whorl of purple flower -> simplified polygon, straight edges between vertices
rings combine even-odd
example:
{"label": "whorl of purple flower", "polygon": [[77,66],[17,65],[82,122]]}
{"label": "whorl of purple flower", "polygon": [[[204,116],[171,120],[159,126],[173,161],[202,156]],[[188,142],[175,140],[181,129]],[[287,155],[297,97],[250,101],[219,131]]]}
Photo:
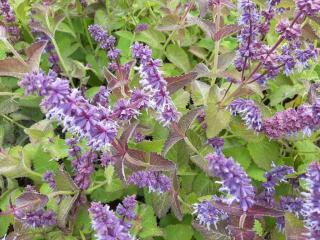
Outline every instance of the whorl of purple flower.
{"label": "whorl of purple flower", "polygon": [[167,83],[162,76],[161,72],[159,68],[161,64],[160,60],[156,60],[152,59],[152,52],[149,47],[139,43],[135,43],[132,47],[132,54],[135,59],[139,60],[140,63],[139,72],[141,78],[140,83],[142,85],[144,93],[149,95],[149,99],[153,99],[155,103],[151,102],[149,106],[155,109],[158,115],[157,120],[163,124],[163,126],[167,126],[173,122],[178,122],[179,114],[171,99],[167,90]]}
{"label": "whorl of purple flower", "polygon": [[208,139],[208,144],[210,144],[214,149],[215,147],[215,151],[218,153],[221,153],[224,146],[224,139],[219,137],[216,137]]}
{"label": "whorl of purple flower", "polygon": [[119,216],[121,216],[122,220],[121,223],[129,229],[131,228],[131,221],[135,219],[137,215],[136,215],[135,211],[134,211],[137,205],[136,196],[134,195],[130,196],[128,196],[122,201],[122,205],[121,203],[117,205],[116,211]]}
{"label": "whorl of purple flower", "polygon": [[100,46],[100,47],[108,52],[107,54],[110,60],[115,60],[119,58],[120,54],[120,50],[116,48],[115,49],[115,44],[116,40],[114,36],[109,36],[105,30],[100,26],[96,24],[88,26],[88,30],[91,35]]}
{"label": "whorl of purple flower", "polygon": [[296,2],[297,9],[307,15],[314,15],[320,12],[320,1],[318,0],[295,0]]}
{"label": "whorl of purple flower", "polygon": [[219,190],[225,191],[230,194],[235,198],[230,202],[231,204],[234,200],[240,203],[240,206],[243,211],[247,211],[254,203],[255,191],[251,183],[250,179],[240,165],[231,158],[227,158],[222,154],[213,153],[215,154],[208,154],[205,159],[209,162],[209,169],[213,175],[219,177],[222,181],[223,187]]}
{"label": "whorl of purple flower", "polygon": [[238,71],[242,71],[243,69],[247,69],[249,65],[248,66],[249,61],[256,57],[256,56],[261,54],[258,51],[262,49],[255,46],[260,43],[258,39],[259,33],[259,26],[260,16],[257,10],[256,6],[254,2],[250,0],[239,0],[238,3],[238,8],[241,15],[239,19],[239,24],[242,28],[238,36],[239,44],[239,48],[237,52],[237,57],[235,61],[236,67]]}
{"label": "whorl of purple flower", "polygon": [[270,138],[275,139],[292,135],[296,134],[300,131],[303,131],[304,135],[309,136],[311,135],[312,131],[314,131],[320,127],[320,119],[314,115],[314,109],[313,111],[315,105],[311,106],[307,105],[301,105],[297,110],[291,108],[284,111],[278,112],[272,117],[263,121],[263,130],[266,135]]}
{"label": "whorl of purple flower", "polygon": [[292,174],[295,172],[293,168],[294,167],[286,166],[277,166],[273,164],[272,169],[269,171],[265,173],[266,183],[265,181],[262,185],[266,190],[268,192],[272,192],[275,190],[275,186],[279,184],[281,182],[285,182],[285,177],[290,174]]}
{"label": "whorl of purple flower", "polygon": [[127,121],[137,117],[139,115],[139,111],[133,107],[129,100],[125,99],[119,99],[116,103],[113,109],[113,116],[114,116],[118,119],[124,121],[124,120]]}
{"label": "whorl of purple flower", "polygon": [[71,157],[75,157],[80,156],[81,152],[81,148],[76,144],[78,144],[78,140],[74,138],[71,138],[66,140],[66,144],[68,145],[69,149],[69,154]]}
{"label": "whorl of purple flower", "polygon": [[279,232],[280,232],[284,233],[285,229],[285,217],[280,217],[276,218],[276,226]]}
{"label": "whorl of purple flower", "polygon": [[300,37],[302,33],[301,26],[302,25],[296,24],[295,24],[291,26],[291,22],[287,19],[282,19],[278,24],[276,28],[276,30],[280,33],[283,38],[289,41],[291,41],[295,40]]}
{"label": "whorl of purple flower", "polygon": [[142,23],[143,24],[138,24],[135,28],[135,32],[138,32],[136,33],[148,30],[149,26],[150,25],[146,24]]}
{"label": "whorl of purple flower", "polygon": [[116,159],[113,157],[108,154],[110,153],[103,153],[103,154],[100,159],[102,167],[103,166],[114,165]]}
{"label": "whorl of purple flower", "polygon": [[308,229],[308,239],[312,240],[316,240],[320,239],[320,209],[319,211],[320,205],[320,164],[317,162],[313,162],[309,167],[306,175],[306,179],[309,185],[309,192],[305,194],[306,198],[303,207],[303,213],[305,221],[305,225]]}
{"label": "whorl of purple flower", "polygon": [[262,125],[262,119],[260,111],[258,107],[254,102],[253,100],[239,98],[230,103],[229,107],[228,107],[232,115],[236,115],[239,114],[244,121],[245,121],[247,126],[257,132],[261,131]]}
{"label": "whorl of purple flower", "polygon": [[43,72],[26,74],[18,85],[24,88],[26,94],[36,93],[41,96],[45,96],[41,104],[47,111],[47,118],[56,120],[64,125],[64,130],[66,130],[81,137],[87,138],[90,146],[98,150],[109,146],[116,136],[117,132],[117,123],[111,119],[111,113],[109,109],[100,105],[99,106],[95,106],[89,103],[87,99],[83,97],[82,93],[76,89],[71,90],[67,80],[58,78],[55,72],[51,71],[46,76]]}
{"label": "whorl of purple flower", "polygon": [[0,10],[1,14],[3,17],[2,19],[5,23],[7,32],[8,32],[12,41],[15,42],[19,40],[20,36],[20,30],[16,22],[16,18],[14,13],[12,9],[8,0],[0,0]]}
{"label": "whorl of purple flower", "polygon": [[51,189],[55,189],[56,186],[53,173],[52,171],[46,171],[43,176],[43,180],[47,182],[49,185]]}
{"label": "whorl of purple flower", "polygon": [[105,86],[101,86],[99,89],[99,90],[94,96],[92,100],[92,104],[96,105],[100,105],[99,104],[104,107],[107,107],[109,104],[109,98],[110,92]]}
{"label": "whorl of purple flower", "polygon": [[56,223],[56,216],[54,212],[50,210],[46,211],[42,209],[37,209],[39,210],[30,211],[26,212],[22,210],[16,210],[14,211],[14,215],[15,219],[19,220],[21,223],[27,227],[32,228],[42,228],[55,225]]}
{"label": "whorl of purple flower", "polygon": [[205,225],[208,229],[209,230],[212,225],[216,228],[217,228],[217,223],[222,220],[226,219],[228,216],[226,213],[221,210],[217,209],[214,205],[212,201],[204,200],[206,201],[203,201],[193,205],[194,210],[194,214],[198,215],[197,216],[197,220],[198,220],[200,224]]}
{"label": "whorl of purple flower", "polygon": [[301,217],[304,202],[302,198],[296,197],[298,198],[288,197],[281,197],[280,202],[280,207],[284,210],[292,213],[299,217],[300,215]]}
{"label": "whorl of purple flower", "polygon": [[128,183],[131,184],[135,185],[141,188],[147,187],[148,188],[150,192],[155,192],[160,193],[167,192],[171,190],[171,183],[169,178],[165,175],[159,172],[151,171],[140,171],[133,173],[128,179]]}
{"label": "whorl of purple flower", "polygon": [[93,202],[92,201],[89,211],[92,222],[93,229],[96,231],[96,238],[99,240],[108,240],[112,239],[123,240],[133,240],[133,239],[128,232],[128,230],[121,222],[115,214],[110,208],[108,205],[103,206],[101,203]]}
{"label": "whorl of purple flower", "polygon": [[80,189],[85,190],[90,186],[90,177],[94,170],[94,163],[97,159],[97,155],[94,152],[90,151],[86,151],[82,156],[78,157],[75,158],[72,162],[72,164],[74,172],[74,181],[75,183]]}

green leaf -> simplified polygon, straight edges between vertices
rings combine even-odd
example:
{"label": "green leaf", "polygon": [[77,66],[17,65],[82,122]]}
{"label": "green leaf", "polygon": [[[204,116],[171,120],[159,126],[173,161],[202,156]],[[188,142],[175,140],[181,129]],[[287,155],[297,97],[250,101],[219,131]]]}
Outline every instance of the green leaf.
{"label": "green leaf", "polygon": [[210,86],[206,83],[196,80],[194,81],[193,81],[191,85],[192,89],[192,99],[195,105],[195,106],[199,106],[206,105],[210,89]]}
{"label": "green leaf", "polygon": [[231,117],[229,111],[224,110],[226,109],[221,109],[218,107],[219,91],[218,87],[215,84],[210,90],[209,94],[208,103],[208,108],[206,113],[206,117],[207,129],[206,131],[208,139],[216,136],[224,129],[229,125],[230,119]]}
{"label": "green leaf", "polygon": [[63,228],[66,226],[68,215],[69,217],[69,213],[78,197],[78,193],[73,196],[64,196],[64,197],[59,204],[59,206],[57,214],[57,222],[59,227]]}
{"label": "green leaf", "polygon": [[142,238],[146,238],[156,236],[162,236],[162,232],[160,228],[157,227],[157,221],[153,211],[152,207],[148,205],[141,205],[139,206],[138,215],[141,220],[141,229],[138,235]]}
{"label": "green leaf", "polygon": [[255,164],[251,164],[249,168],[246,171],[249,176],[250,177],[255,180],[258,181],[262,182],[266,181],[266,180],[265,176],[264,178],[265,170],[262,169],[257,167]]}
{"label": "green leaf", "polygon": [[162,47],[161,43],[165,41],[165,35],[162,33],[158,31],[156,31],[152,29],[148,29],[148,30],[141,32],[136,35],[135,41],[140,41],[145,43],[156,49],[162,49]]}
{"label": "green leaf", "polygon": [[165,53],[167,58],[169,59],[169,61],[181,69],[185,72],[189,71],[191,68],[191,66],[188,55],[185,51],[185,50],[178,46],[179,45],[174,45],[172,44],[168,46]]}
{"label": "green leaf", "polygon": [[244,169],[248,169],[251,163],[251,157],[249,152],[248,149],[242,146],[237,147],[225,148],[223,152],[228,157],[233,157],[236,162],[240,163],[240,164]]}
{"label": "green leaf", "polygon": [[264,232],[261,222],[259,220],[255,219],[253,229],[258,236],[262,237]]}
{"label": "green leaf", "polygon": [[269,170],[271,167],[272,162],[276,162],[275,163],[279,162],[280,154],[280,147],[278,143],[273,141],[270,141],[266,139],[262,140],[264,141],[258,142],[249,142],[247,146],[251,156],[254,162],[261,168],[266,169],[264,170]]}
{"label": "green leaf", "polygon": [[56,187],[58,191],[77,191],[78,189],[78,188],[73,181],[69,174],[62,168],[59,169],[59,170],[55,172],[54,176],[55,184],[56,182]]}
{"label": "green leaf", "polygon": [[164,239],[167,240],[175,240],[180,239],[187,240],[191,240],[193,236],[193,230],[191,226],[181,224],[177,224],[175,225],[171,225],[167,226],[164,230]]}

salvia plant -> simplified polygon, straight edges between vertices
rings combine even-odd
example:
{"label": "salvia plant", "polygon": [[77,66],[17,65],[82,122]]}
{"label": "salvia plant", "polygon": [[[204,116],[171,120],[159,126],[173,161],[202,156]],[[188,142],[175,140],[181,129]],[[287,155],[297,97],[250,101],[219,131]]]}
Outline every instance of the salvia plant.
{"label": "salvia plant", "polygon": [[319,143],[320,113],[319,78],[320,0],[125,0],[111,1],[77,0],[55,1],[0,0],[0,239],[71,239],[130,240],[136,239],[175,240],[231,239],[242,240],[320,239],[320,152]]}

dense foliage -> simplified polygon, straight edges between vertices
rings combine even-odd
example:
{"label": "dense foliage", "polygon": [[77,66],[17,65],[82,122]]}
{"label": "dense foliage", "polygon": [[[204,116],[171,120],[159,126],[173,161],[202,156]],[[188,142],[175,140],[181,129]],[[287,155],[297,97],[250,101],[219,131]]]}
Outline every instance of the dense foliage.
{"label": "dense foliage", "polygon": [[320,65],[318,61],[320,25],[320,0],[314,0],[67,0],[0,0],[0,236],[4,239],[79,239],[121,240],[142,239],[168,240],[259,239],[320,239],[320,169],[319,156],[320,101],[319,92]]}

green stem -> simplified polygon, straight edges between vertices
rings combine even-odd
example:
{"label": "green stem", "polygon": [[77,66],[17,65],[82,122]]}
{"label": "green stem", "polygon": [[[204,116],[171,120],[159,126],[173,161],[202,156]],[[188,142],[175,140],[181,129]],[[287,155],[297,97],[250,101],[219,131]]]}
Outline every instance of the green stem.
{"label": "green stem", "polygon": [[[213,80],[211,83],[211,86],[214,85],[217,77],[216,76],[218,69],[219,54],[220,48],[220,40],[219,40],[215,42],[214,57],[214,62],[213,71],[214,75]],[[221,11],[221,7],[219,4],[217,8],[216,25],[216,31],[219,31],[220,25]]]}
{"label": "green stem", "polygon": [[23,58],[21,56],[15,49],[7,39],[2,39],[2,40],[4,44],[14,55],[21,63],[27,66],[27,64]]}
{"label": "green stem", "polygon": [[62,67],[65,73],[68,75],[68,71],[67,69],[69,68],[67,68],[63,58],[60,52],[60,50],[53,36],[51,39],[51,41],[55,48],[55,50],[58,56]]}
{"label": "green stem", "polygon": [[86,194],[90,194],[95,190],[109,183],[109,180],[106,180],[102,182],[94,186],[93,186],[85,191]]}
{"label": "green stem", "polygon": [[11,118],[4,114],[1,114],[1,116],[10,122],[14,124],[23,129],[26,129],[26,127],[20,124]]}

